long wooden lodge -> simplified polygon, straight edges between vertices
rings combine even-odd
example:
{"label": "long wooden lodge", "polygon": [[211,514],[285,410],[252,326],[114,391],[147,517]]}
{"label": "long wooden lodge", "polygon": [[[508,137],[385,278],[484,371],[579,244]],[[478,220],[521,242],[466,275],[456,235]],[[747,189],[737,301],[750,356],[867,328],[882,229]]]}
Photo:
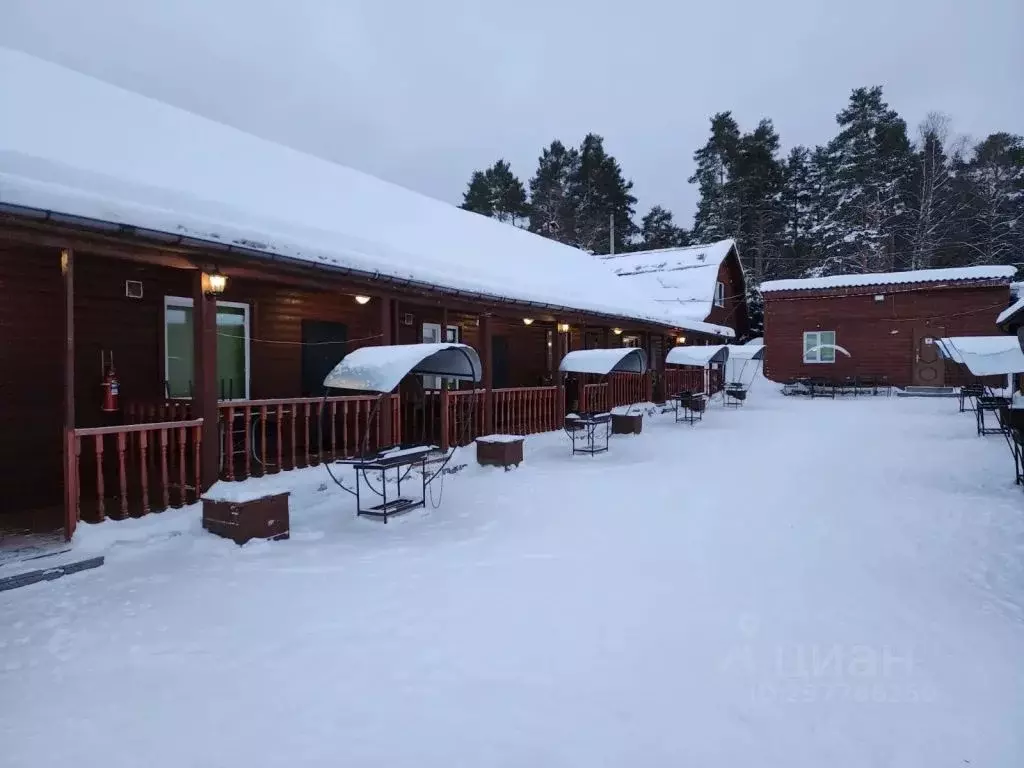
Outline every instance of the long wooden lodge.
{"label": "long wooden lodge", "polygon": [[[0,529],[64,530],[69,538],[79,520],[119,519],[191,503],[218,478],[237,480],[352,455],[362,446],[427,440],[445,446],[493,432],[527,434],[559,428],[567,408],[605,408],[654,398],[682,384],[683,371],[665,372],[664,355],[672,344],[730,340],[745,321],[743,278],[734,246],[716,247],[706,286],[707,314],[700,303],[679,307],[589,254],[411,192],[350,169],[280,146],[24,54],[0,49],[0,307]],[[322,378],[346,353],[362,345],[460,340],[477,348],[484,365],[484,385],[471,391],[431,377],[407,380],[373,419],[365,395],[323,395]],[[562,386],[556,367],[567,350],[621,345],[644,346],[655,366],[652,374]]]}

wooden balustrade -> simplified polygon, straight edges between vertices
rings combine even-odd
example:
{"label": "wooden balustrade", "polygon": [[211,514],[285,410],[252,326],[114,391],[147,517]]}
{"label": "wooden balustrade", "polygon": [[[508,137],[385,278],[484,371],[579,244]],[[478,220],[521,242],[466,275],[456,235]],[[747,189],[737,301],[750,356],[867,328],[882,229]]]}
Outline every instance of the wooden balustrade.
{"label": "wooden balustrade", "polygon": [[446,425],[448,438],[447,445],[452,446],[468,445],[477,437],[484,433],[486,418],[486,394],[483,389],[476,390],[457,390],[447,392],[445,396],[448,416]]}
{"label": "wooden balustrade", "polygon": [[583,393],[580,404],[580,410],[587,412],[605,412],[611,407],[609,404],[608,382],[583,384]]}
{"label": "wooden balustrade", "polygon": [[609,400],[607,406],[608,408],[649,401],[652,396],[650,390],[651,374],[619,373],[609,375],[608,386]]}
{"label": "wooden balustrade", "polygon": [[[666,397],[671,397],[682,391],[701,392],[705,389],[704,370],[699,368],[666,368],[662,374],[664,385],[664,392]],[[720,385],[721,376],[720,372],[711,371],[711,375],[719,373],[717,381]],[[712,392],[718,391],[712,386]],[[719,384],[718,389],[722,389]]]}
{"label": "wooden balustrade", "polygon": [[146,403],[136,402],[130,402],[125,404],[123,413],[125,422],[129,424],[151,424],[155,423],[188,420],[192,418],[192,411],[191,400],[167,400],[166,401]]}
{"label": "wooden balustrade", "polygon": [[[353,456],[401,442],[401,421],[398,395],[392,395],[378,405],[376,396],[342,396],[322,398],[290,398],[223,402],[219,404],[220,424],[221,477],[230,481],[295,469]],[[383,435],[380,411],[384,408],[391,408],[392,435]]]}
{"label": "wooden balustrade", "polygon": [[202,419],[74,429],[74,455],[71,459],[74,485],[77,489],[78,518],[99,521],[107,517],[121,519],[175,506],[180,507],[198,500]]}
{"label": "wooden balustrade", "polygon": [[525,435],[555,430],[560,428],[564,414],[560,412],[559,391],[555,386],[532,387],[501,389],[492,390],[492,406],[494,410],[494,429],[496,433]]}

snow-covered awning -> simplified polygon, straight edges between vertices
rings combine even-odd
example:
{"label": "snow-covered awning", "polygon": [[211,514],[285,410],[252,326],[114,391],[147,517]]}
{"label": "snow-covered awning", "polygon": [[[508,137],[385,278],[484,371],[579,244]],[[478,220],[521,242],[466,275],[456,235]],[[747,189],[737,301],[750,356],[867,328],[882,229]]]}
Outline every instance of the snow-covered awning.
{"label": "snow-covered awning", "polygon": [[1006,309],[1001,312],[997,317],[996,324],[1001,326],[1005,322],[1012,318],[1024,309],[1024,297],[1021,297]]}
{"label": "snow-covered awning", "polygon": [[723,363],[728,360],[731,348],[727,345],[719,345],[693,346],[676,346],[671,349],[666,358],[666,364],[697,366],[704,367],[712,363]]}
{"label": "snow-covered awning", "polygon": [[963,365],[975,376],[1006,375],[1012,373],[1024,373],[1024,353],[1021,349],[1017,338],[1013,336],[978,336],[976,337],[952,337],[937,339],[937,345],[942,355],[956,363]]}
{"label": "snow-covered awning", "polygon": [[762,343],[754,345],[749,344],[743,345],[726,345],[728,350],[728,360],[762,360],[764,355],[765,347]]}
{"label": "snow-covered awning", "polygon": [[646,373],[648,366],[646,353],[641,348],[621,348],[581,350],[570,352],[560,362],[559,371],[569,373],[585,373],[605,375],[613,372]]}
{"label": "snow-covered awning", "polygon": [[440,376],[477,382],[482,378],[482,366],[476,350],[468,345],[453,343],[434,343],[430,344],[419,344],[363,347],[348,354],[324,379],[324,386],[330,388],[361,390],[386,393],[394,390],[405,376],[411,374]]}

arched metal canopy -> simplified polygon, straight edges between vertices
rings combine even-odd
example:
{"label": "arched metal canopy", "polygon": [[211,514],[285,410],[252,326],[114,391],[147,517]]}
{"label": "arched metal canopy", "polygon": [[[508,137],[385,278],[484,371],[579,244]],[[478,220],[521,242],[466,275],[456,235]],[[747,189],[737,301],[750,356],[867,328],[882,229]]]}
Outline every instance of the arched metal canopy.
{"label": "arched metal canopy", "polygon": [[330,388],[360,390],[386,393],[394,390],[405,376],[410,374],[429,375],[479,382],[482,377],[482,368],[477,351],[468,345],[453,343],[426,343],[420,344],[363,347],[346,355],[324,379],[324,386]]}
{"label": "arched metal canopy", "polygon": [[701,346],[691,345],[689,346],[675,346],[669,352],[666,358],[666,364],[705,367],[712,363],[725,363],[729,357],[729,345],[713,345]]}
{"label": "arched metal canopy", "polygon": [[747,344],[745,345],[726,345],[729,353],[728,360],[762,360],[764,355],[765,347],[763,344]]}
{"label": "arched metal canopy", "polygon": [[642,349],[633,347],[580,350],[567,353],[559,365],[559,370],[564,373],[583,373],[605,375],[615,372],[621,372],[642,374],[648,371],[647,355]]}
{"label": "arched metal canopy", "polygon": [[965,367],[976,376],[1002,375],[1024,372],[1024,357],[1017,339],[1012,336],[979,336],[975,337],[951,337],[936,339],[936,344],[942,356]]}

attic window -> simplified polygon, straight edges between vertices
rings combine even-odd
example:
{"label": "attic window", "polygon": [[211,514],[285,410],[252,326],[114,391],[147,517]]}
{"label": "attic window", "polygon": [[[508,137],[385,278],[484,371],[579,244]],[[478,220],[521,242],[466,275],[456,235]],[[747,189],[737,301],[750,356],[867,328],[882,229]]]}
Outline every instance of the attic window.
{"label": "attic window", "polygon": [[714,305],[720,307],[725,307],[725,287],[723,282],[716,282],[714,300]]}

